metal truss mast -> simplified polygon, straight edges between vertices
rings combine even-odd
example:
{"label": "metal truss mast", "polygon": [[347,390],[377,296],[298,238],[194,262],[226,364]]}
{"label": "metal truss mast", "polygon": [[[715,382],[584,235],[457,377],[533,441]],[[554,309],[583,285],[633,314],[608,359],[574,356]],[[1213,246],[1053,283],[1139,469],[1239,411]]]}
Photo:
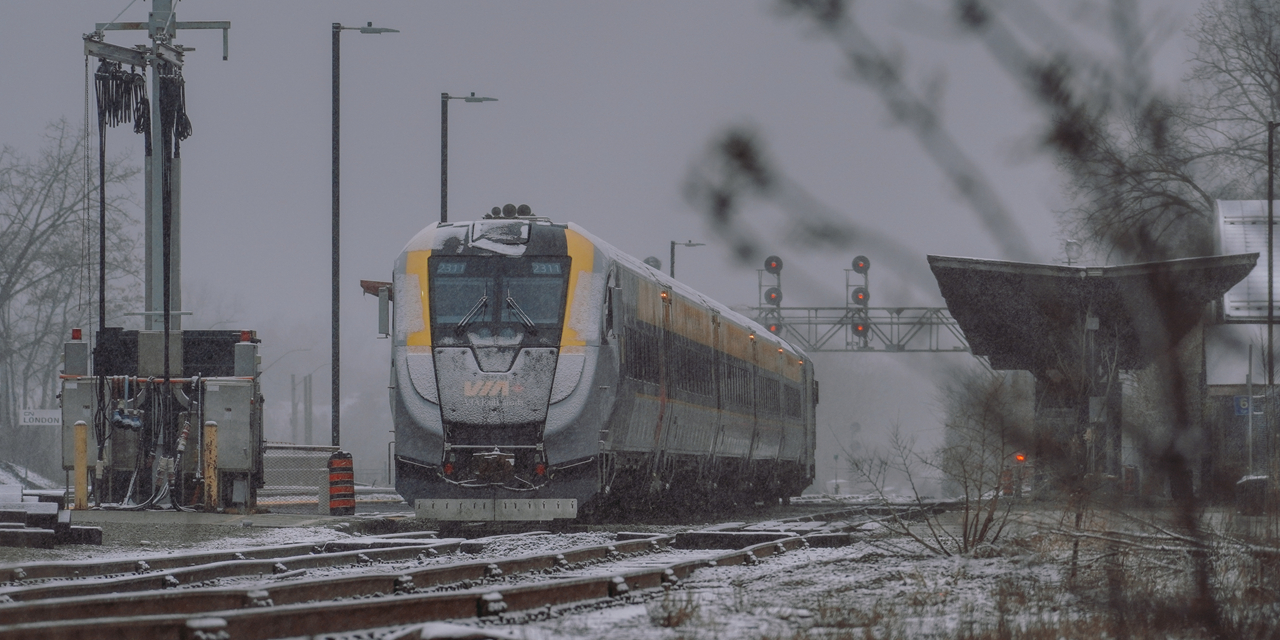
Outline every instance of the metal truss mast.
{"label": "metal truss mast", "polygon": [[969,352],[969,346],[958,324],[945,307],[785,307],[761,306],[750,308],[752,318],[792,344],[808,352]]}

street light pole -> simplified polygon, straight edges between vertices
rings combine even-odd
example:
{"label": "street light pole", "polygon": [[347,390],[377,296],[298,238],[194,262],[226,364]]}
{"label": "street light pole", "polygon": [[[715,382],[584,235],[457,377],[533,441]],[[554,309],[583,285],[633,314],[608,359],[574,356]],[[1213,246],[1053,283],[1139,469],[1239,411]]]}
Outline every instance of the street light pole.
{"label": "street light pole", "polygon": [[680,243],[673,240],[670,243],[670,250],[669,273],[670,277],[674,278],[675,252],[675,248],[677,245],[681,246],[690,247],[705,246],[705,243],[695,243],[691,241]]}
{"label": "street light pole", "polygon": [[441,186],[440,223],[447,222],[447,168],[448,146],[447,138],[448,126],[448,102],[452,99],[460,99],[466,102],[477,102],[497,101],[497,98],[483,97],[477,97],[473,91],[469,96],[452,96],[445,91],[441,96]]}
{"label": "street light pole", "polygon": [[375,28],[370,21],[365,27],[345,27],[339,23],[332,23],[332,88],[331,133],[331,197],[332,201],[331,282],[331,432],[332,446],[340,446],[340,345],[339,341],[340,277],[340,152],[340,35],[343,30],[358,30],[362,33],[395,33],[399,30],[384,28]]}

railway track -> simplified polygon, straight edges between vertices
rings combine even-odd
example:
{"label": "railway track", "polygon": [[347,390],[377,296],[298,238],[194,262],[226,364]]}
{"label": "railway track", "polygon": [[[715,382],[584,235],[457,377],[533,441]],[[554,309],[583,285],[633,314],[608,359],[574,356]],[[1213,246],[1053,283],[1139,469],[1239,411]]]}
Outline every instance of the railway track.
{"label": "railway track", "polygon": [[480,550],[489,541],[396,536],[370,537],[313,545],[303,544],[92,563],[62,562],[0,567],[0,632],[0,639],[194,638],[229,640],[267,639],[345,633],[455,619],[509,620],[513,617],[546,615],[558,608],[629,602],[672,587],[701,567],[754,563],[813,543],[832,546],[848,540],[850,531],[876,518],[858,508],[775,521],[731,524],[672,534],[617,533],[614,542],[497,558],[477,559],[459,550]]}

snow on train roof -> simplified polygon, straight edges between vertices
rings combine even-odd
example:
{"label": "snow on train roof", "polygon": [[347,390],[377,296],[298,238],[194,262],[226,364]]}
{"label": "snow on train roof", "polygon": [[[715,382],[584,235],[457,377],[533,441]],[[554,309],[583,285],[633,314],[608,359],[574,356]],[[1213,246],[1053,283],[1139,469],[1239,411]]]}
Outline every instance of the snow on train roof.
{"label": "snow on train roof", "polygon": [[[528,238],[528,224],[551,225],[548,219],[539,217],[472,221],[428,225],[414,236],[406,245],[404,252],[441,249],[453,239],[459,246],[467,244],[470,233],[480,231],[487,241],[481,248],[494,250],[491,245],[501,245],[501,249],[494,252],[510,255],[522,255],[524,245],[512,241],[518,236]],[[647,273],[654,280],[688,298],[699,301],[703,306],[715,310],[722,316],[754,332],[763,342],[787,349],[800,356],[807,356],[804,352],[748,317],[672,278],[663,272],[620,250],[574,223],[570,222],[567,227],[585,237],[615,260],[641,273]],[[473,239],[470,243],[474,246],[482,246]],[[516,226],[525,229],[523,233],[517,230]]]}
{"label": "snow on train roof", "polygon": [[648,273],[653,279],[686,297],[700,302],[703,306],[715,310],[723,317],[731,320],[753,331],[761,341],[781,347],[801,356],[808,356],[804,352],[768,330],[757,322],[721,303],[708,297],[657,269],[601,240],[575,223],[568,223],[568,227],[584,236],[599,247],[607,248],[616,261],[627,265],[633,269],[642,273]]}

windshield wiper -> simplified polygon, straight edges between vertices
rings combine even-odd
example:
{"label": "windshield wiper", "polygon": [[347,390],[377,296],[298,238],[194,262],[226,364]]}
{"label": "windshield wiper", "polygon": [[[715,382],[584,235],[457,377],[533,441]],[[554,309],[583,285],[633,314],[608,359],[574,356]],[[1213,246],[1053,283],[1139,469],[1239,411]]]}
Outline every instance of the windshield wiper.
{"label": "windshield wiper", "polygon": [[489,299],[486,291],[465,316],[459,321],[455,327],[455,332],[459,333],[466,329],[480,312],[488,306]]}
{"label": "windshield wiper", "polygon": [[508,290],[508,294],[506,298],[506,306],[513,311],[531,334],[537,334],[537,328],[535,324],[519,306]]}

